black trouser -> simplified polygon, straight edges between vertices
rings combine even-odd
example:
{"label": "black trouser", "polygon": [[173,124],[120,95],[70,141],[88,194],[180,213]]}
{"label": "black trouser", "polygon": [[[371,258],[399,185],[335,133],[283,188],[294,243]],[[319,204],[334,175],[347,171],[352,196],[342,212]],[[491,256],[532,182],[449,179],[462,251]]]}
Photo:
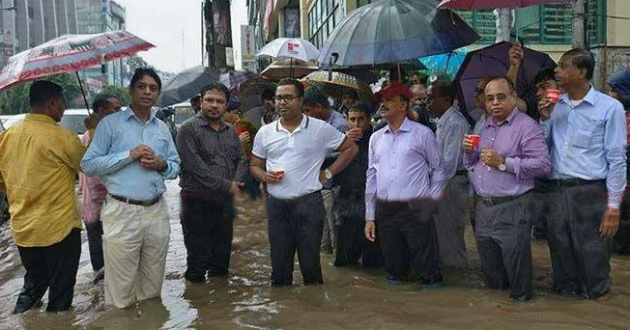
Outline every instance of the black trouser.
{"label": "black trouser", "polygon": [[381,247],[385,261],[385,268],[390,277],[395,280],[402,280],[407,276],[410,266],[419,273],[421,283],[433,283],[441,280],[440,261],[434,219],[436,212],[436,206],[434,201],[427,199],[407,202],[390,202],[378,201],[376,207],[376,225],[380,239]]}
{"label": "black trouser", "polygon": [[334,264],[336,266],[342,266],[356,264],[362,257],[362,265],[366,267],[379,267],[383,265],[383,259],[381,251],[378,232],[376,242],[370,242],[365,237],[365,220],[364,216],[355,215],[357,216],[341,216],[336,223],[336,254]]}
{"label": "black trouser", "polygon": [[554,289],[563,294],[581,294],[588,298],[596,298],[609,292],[611,287],[610,266],[609,260],[610,256],[609,250],[611,239],[600,236],[599,229],[607,207],[607,188],[604,180],[570,187],[554,186],[549,194],[550,206],[548,229],[550,251],[553,269]]}
{"label": "black trouser", "polygon": [[26,271],[22,290],[19,296],[13,313],[22,313],[37,306],[48,288],[49,292],[47,311],[54,312],[68,310],[71,306],[73,298],[73,293],[81,252],[81,244],[80,229],[74,228],[62,241],[47,247],[18,247],[19,254],[23,265]]}
{"label": "black trouser", "polygon": [[232,195],[225,193],[218,193],[211,194],[181,191],[181,221],[184,237],[184,241],[187,251],[187,269],[184,277],[192,281],[201,281],[205,279],[206,272],[211,276],[228,274],[233,234],[233,222],[235,215]]}
{"label": "black trouser", "polygon": [[323,284],[320,260],[320,248],[324,218],[324,207],[321,192],[317,191],[297,198],[288,200],[275,198],[270,195],[267,201],[268,226],[271,254],[272,272],[271,281],[273,286],[292,285],[295,253],[297,251],[301,272],[303,276],[304,284]]}
{"label": "black trouser", "polygon": [[546,179],[536,179],[534,188],[529,199],[529,212],[533,229],[533,235],[537,238],[547,238],[547,226],[549,213],[550,201],[548,197],[551,187],[551,181],[545,178]]}
{"label": "black trouser", "polygon": [[478,250],[482,267],[487,277],[489,287],[495,289],[511,289],[511,298],[520,301],[530,300],[533,296],[531,241],[531,218],[527,212],[529,193],[513,200],[494,205],[488,205],[482,200],[477,198],[476,211],[476,228],[475,232]]}
{"label": "black trouser", "polygon": [[98,271],[104,267],[104,262],[102,242],[102,237],[103,233],[102,222],[98,219],[92,222],[84,222],[87,233],[88,243],[90,255],[90,261],[94,271]]}

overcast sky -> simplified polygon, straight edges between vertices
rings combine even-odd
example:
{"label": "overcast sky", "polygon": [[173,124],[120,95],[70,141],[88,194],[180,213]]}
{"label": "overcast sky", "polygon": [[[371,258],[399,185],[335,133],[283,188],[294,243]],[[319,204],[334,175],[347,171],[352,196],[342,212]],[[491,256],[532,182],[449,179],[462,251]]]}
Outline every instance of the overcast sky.
{"label": "overcast sky", "polygon": [[[126,7],[127,21],[127,30],[136,35],[154,44],[156,47],[140,54],[148,63],[160,70],[176,73],[184,69],[201,64],[201,0],[115,0],[120,4]],[[240,24],[246,24],[246,17],[245,0],[232,0],[232,17],[233,42],[237,49],[240,45]]]}

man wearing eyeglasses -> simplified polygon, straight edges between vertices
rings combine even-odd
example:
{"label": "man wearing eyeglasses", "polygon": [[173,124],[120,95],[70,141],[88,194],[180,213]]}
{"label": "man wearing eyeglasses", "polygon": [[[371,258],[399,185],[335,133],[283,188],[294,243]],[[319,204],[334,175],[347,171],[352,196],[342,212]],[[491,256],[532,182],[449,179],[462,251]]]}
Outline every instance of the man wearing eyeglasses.
{"label": "man wearing eyeglasses", "polygon": [[[283,286],[292,285],[294,256],[297,251],[304,282],[306,285],[323,283],[319,255],[324,219],[324,206],[321,192],[322,184],[345,168],[352,160],[358,151],[357,145],[332,126],[323,121],[302,114],[304,88],[300,82],[294,79],[284,79],[279,82],[275,95],[276,109],[281,118],[261,128],[255,138],[250,169],[252,175],[260,181],[266,182],[269,196],[267,200],[268,225],[272,267],[271,286]],[[333,151],[338,151],[339,155],[336,161],[324,170],[320,171],[326,155]]]}
{"label": "man wearing eyeglasses", "polygon": [[529,300],[533,297],[531,244],[531,222],[527,212],[529,198],[528,194],[534,187],[534,178],[547,176],[551,169],[551,163],[543,132],[539,125],[527,115],[517,110],[516,101],[516,92],[512,81],[505,76],[490,79],[485,90],[486,106],[491,116],[481,130],[479,145],[473,145],[471,135],[465,136],[463,142],[465,154],[463,163],[467,169],[472,172],[470,177],[476,193],[476,228],[475,232],[481,264],[486,275],[489,287],[495,289],[511,289],[511,298],[517,302]]}

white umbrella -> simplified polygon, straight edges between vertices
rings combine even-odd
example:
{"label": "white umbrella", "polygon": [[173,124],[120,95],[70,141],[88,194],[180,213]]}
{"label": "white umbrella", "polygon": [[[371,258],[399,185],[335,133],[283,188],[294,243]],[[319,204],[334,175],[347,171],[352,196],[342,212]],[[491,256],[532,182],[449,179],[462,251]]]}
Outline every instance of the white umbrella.
{"label": "white umbrella", "polygon": [[306,40],[297,38],[280,38],[274,40],[263,47],[256,55],[257,58],[266,57],[271,57],[277,59],[295,59],[305,61],[318,59],[319,51],[313,44]]}

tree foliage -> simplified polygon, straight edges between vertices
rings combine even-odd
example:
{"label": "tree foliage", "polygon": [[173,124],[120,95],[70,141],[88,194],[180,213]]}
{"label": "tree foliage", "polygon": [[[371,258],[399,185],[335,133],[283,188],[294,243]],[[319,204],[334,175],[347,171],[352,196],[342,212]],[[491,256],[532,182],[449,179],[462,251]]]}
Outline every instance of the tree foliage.
{"label": "tree foliage", "polygon": [[[26,82],[14,86],[7,90],[0,93],[0,114],[6,115],[19,114],[29,112],[29,89],[33,82]],[[71,74],[62,74],[44,78],[40,80],[46,80],[54,82],[60,85],[64,90],[64,95],[66,102],[67,108],[84,108],[85,104],[83,100],[79,84],[75,76]]]}

